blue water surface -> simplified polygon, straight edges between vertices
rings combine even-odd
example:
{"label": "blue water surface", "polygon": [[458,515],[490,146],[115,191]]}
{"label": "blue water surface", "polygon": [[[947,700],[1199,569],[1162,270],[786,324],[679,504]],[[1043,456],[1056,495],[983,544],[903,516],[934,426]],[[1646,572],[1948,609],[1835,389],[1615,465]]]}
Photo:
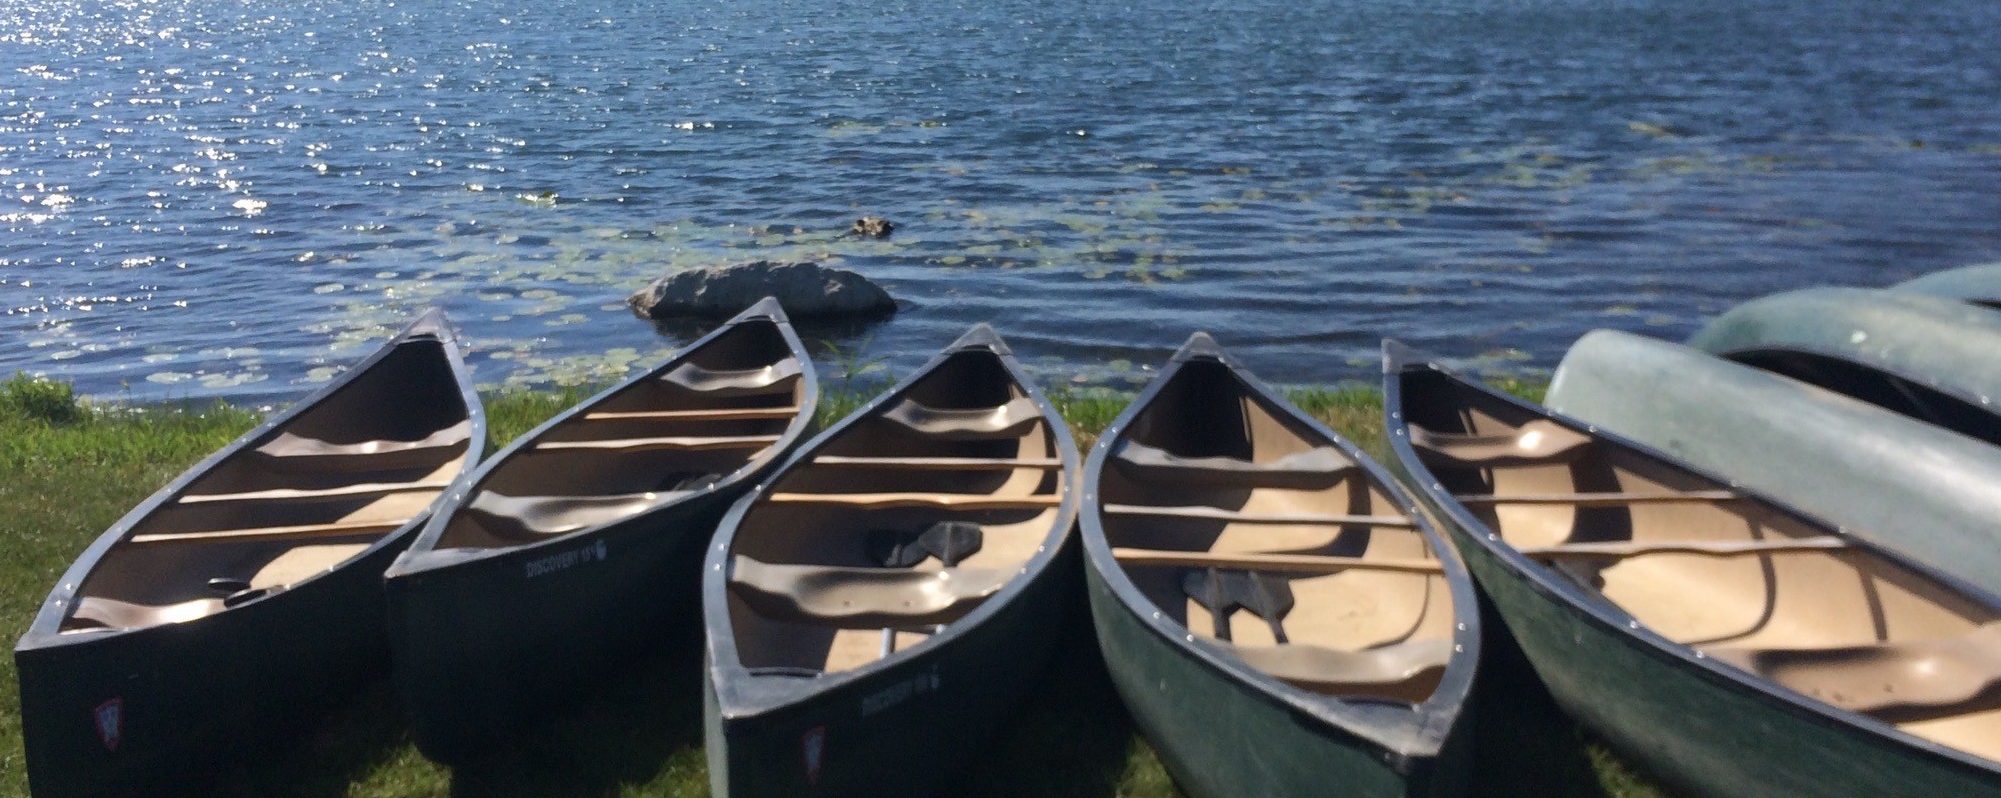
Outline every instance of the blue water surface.
{"label": "blue water surface", "polygon": [[[2001,11],[1992,0],[1759,2],[1739,0],[1312,0],[920,3],[892,0],[678,2],[373,0],[7,0],[0,16],[0,368],[61,376],[100,396],[262,398],[296,394],[367,350],[416,307],[443,304],[468,338],[482,383],[600,381],[645,363],[695,330],[653,328],[624,309],[624,295],[665,271],[753,257],[827,259],[880,280],[907,306],[883,325],[816,330],[843,371],[907,368],[974,321],[992,320],[1050,381],[1127,384],[1195,328],[1209,329],[1269,379],[1293,384],[1369,377],[1378,338],[1390,334],[1494,369],[1547,369],[1580,332],[1603,325],[1680,338],[1711,313],[1769,291],[1826,283],[1876,285],[2001,254]],[[901,224],[884,242],[841,235],[863,213]]]}

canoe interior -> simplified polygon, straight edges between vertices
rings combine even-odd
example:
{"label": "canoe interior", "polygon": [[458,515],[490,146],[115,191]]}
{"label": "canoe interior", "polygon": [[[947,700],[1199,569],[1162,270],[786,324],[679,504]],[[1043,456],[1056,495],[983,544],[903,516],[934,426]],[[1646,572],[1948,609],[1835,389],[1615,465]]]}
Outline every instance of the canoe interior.
{"label": "canoe interior", "polygon": [[[1245,384],[1225,363],[1193,360],[1180,368],[1114,441],[1098,484],[1102,528],[1123,572],[1158,610],[1201,640],[1223,644],[1253,667],[1304,690],[1350,698],[1422,703],[1436,690],[1452,650],[1455,612],[1451,592],[1429,542],[1382,486],[1330,441]],[[1249,608],[1208,595],[1218,585],[1241,591],[1290,593],[1291,607],[1252,595]],[[1244,555],[1286,555],[1288,569],[1276,570],[1243,561]],[[1189,509],[1226,511],[1224,518],[1161,514]],[[1391,571],[1367,567],[1372,563],[1408,565]],[[1168,553],[1197,555],[1179,562]]]}
{"label": "canoe interior", "polygon": [[[732,544],[728,608],[740,664],[753,673],[830,673],[854,669],[918,645],[1004,587],[1037,552],[1057,539],[1065,481],[1050,419],[991,350],[967,349],[952,353],[907,388],[781,473],[742,518]],[[936,541],[958,529],[957,549],[925,550],[921,538],[932,529]],[[976,530],[977,548],[963,539]],[[759,567],[769,578],[748,578]]]}
{"label": "canoe interior", "polygon": [[731,474],[780,445],[790,424],[802,410],[807,364],[790,346],[776,321],[757,318],[737,323],[693,352],[564,419],[520,447],[482,476],[439,534],[435,548],[504,548],[529,544],[626,519]]}
{"label": "canoe interior", "polygon": [[1855,398],[1912,418],[2001,446],[2001,421],[1992,409],[1922,384],[1860,363],[1813,353],[1779,349],[1762,349],[1726,353],[1728,359]]}
{"label": "canoe interior", "polygon": [[1639,624],[1704,656],[1822,702],[1888,723],[1911,734],[1994,761],[2001,754],[2001,615],[1988,598],[1932,578],[1819,525],[1731,491],[1730,487],[1624,445],[1566,426],[1434,370],[1405,373],[1403,410],[1414,451],[1446,490],[1509,546],[1622,611]]}
{"label": "canoe interior", "polygon": [[91,569],[59,629],[65,633],[148,626],[203,617],[314,576],[368,549],[376,541],[423,514],[466,463],[473,426],[444,343],[419,338],[399,344],[375,364],[280,427],[234,451],[134,525]]}

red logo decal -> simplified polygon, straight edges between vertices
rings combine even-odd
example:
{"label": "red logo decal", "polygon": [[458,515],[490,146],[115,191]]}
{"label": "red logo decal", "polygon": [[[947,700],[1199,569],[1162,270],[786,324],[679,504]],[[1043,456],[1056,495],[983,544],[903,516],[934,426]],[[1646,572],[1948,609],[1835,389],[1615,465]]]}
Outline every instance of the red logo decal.
{"label": "red logo decal", "polygon": [[122,724],[122,698],[113,698],[97,706],[93,712],[95,728],[101,741],[107,750],[114,752],[118,749],[121,740]]}
{"label": "red logo decal", "polygon": [[821,774],[826,737],[826,726],[817,726],[807,731],[801,738],[803,762],[809,786],[816,786]]}

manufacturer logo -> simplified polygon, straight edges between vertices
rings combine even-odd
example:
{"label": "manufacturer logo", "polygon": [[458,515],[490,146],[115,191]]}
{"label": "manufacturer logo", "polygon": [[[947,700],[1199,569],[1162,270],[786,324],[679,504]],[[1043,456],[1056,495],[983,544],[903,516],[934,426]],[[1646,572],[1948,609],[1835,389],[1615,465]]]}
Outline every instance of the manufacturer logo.
{"label": "manufacturer logo", "polygon": [[588,545],[525,562],[525,574],[527,578],[533,578],[577,566],[594,562],[602,562],[608,559],[608,546],[604,540],[598,540],[594,544]]}
{"label": "manufacturer logo", "polygon": [[817,726],[804,733],[801,740],[803,761],[809,786],[816,786],[821,774],[826,738],[826,726]]}
{"label": "manufacturer logo", "polygon": [[122,698],[113,698],[97,706],[93,711],[94,725],[100,740],[107,750],[114,752],[119,748],[122,732]]}

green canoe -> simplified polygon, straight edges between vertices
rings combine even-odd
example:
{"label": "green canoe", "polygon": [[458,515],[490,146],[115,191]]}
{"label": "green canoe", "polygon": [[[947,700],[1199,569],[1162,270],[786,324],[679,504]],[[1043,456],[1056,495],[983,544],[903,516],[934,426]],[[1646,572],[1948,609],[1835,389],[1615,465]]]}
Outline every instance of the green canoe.
{"label": "green canoe", "polygon": [[2001,421],[1995,402],[2001,399],[2001,312],[1945,298],[1920,294],[1845,288],[1819,288],[1780,294],[1747,302],[1718,317],[1688,341],[1692,347],[1849,396],[1992,443],[2001,443]]}
{"label": "green canoe", "polygon": [[558,415],[517,440],[479,468],[465,488],[455,491],[387,574],[390,637],[397,683],[418,748],[435,760],[459,765],[482,756],[530,721],[585,689],[679,622],[692,630],[699,599],[699,566],[717,522],[733,500],[772,471],[806,436],[817,404],[817,380],[807,352],[775,299],[766,298],[654,367]]}
{"label": "green canoe", "polygon": [[1089,601],[1112,682],[1180,787],[1194,797],[1459,795],[1470,781],[1470,735],[1460,728],[1481,650],[1475,588],[1456,553],[1385,470],[1350,443],[1299,411],[1244,370],[1206,334],[1196,333],[1101,437],[1086,466],[1080,525],[1088,560]]}
{"label": "green canoe", "polygon": [[274,745],[297,744],[312,722],[387,668],[381,574],[450,489],[481,456],[486,432],[480,405],[443,314],[431,311],[353,369],[184,473],[118,521],[84,552],[59,581],[15,649],[28,774],[37,797],[199,794],[216,770],[237,766]]}
{"label": "green canoe", "polygon": [[1390,445],[1429,505],[1452,531],[1476,579],[1542,681],[1564,710],[1645,769],[1692,794],[1731,796],[2001,796],[2001,599],[1633,441],[1460,378],[1433,361],[1390,343],[1385,352],[1385,402]]}
{"label": "green canoe", "polygon": [[1578,340],[1559,367],[1545,400],[1551,408],[1661,449],[1680,459],[1812,512],[1876,543],[1893,548],[1990,591],[2001,590],[2001,448],[1837,393],[1670,343],[1619,332],[1596,331]]}
{"label": "green canoe", "polygon": [[1077,452],[1065,424],[989,326],[978,325],[916,373],[812,440],[729,512],[703,565],[703,607],[709,641],[706,742],[712,791],[719,796],[914,796],[950,794],[945,785],[980,749],[1042,674],[1076,589]]}
{"label": "green canoe", "polygon": [[1937,296],[1990,307],[2001,307],[2001,262],[1962,267],[1936,272],[1898,284],[1891,290]]}

